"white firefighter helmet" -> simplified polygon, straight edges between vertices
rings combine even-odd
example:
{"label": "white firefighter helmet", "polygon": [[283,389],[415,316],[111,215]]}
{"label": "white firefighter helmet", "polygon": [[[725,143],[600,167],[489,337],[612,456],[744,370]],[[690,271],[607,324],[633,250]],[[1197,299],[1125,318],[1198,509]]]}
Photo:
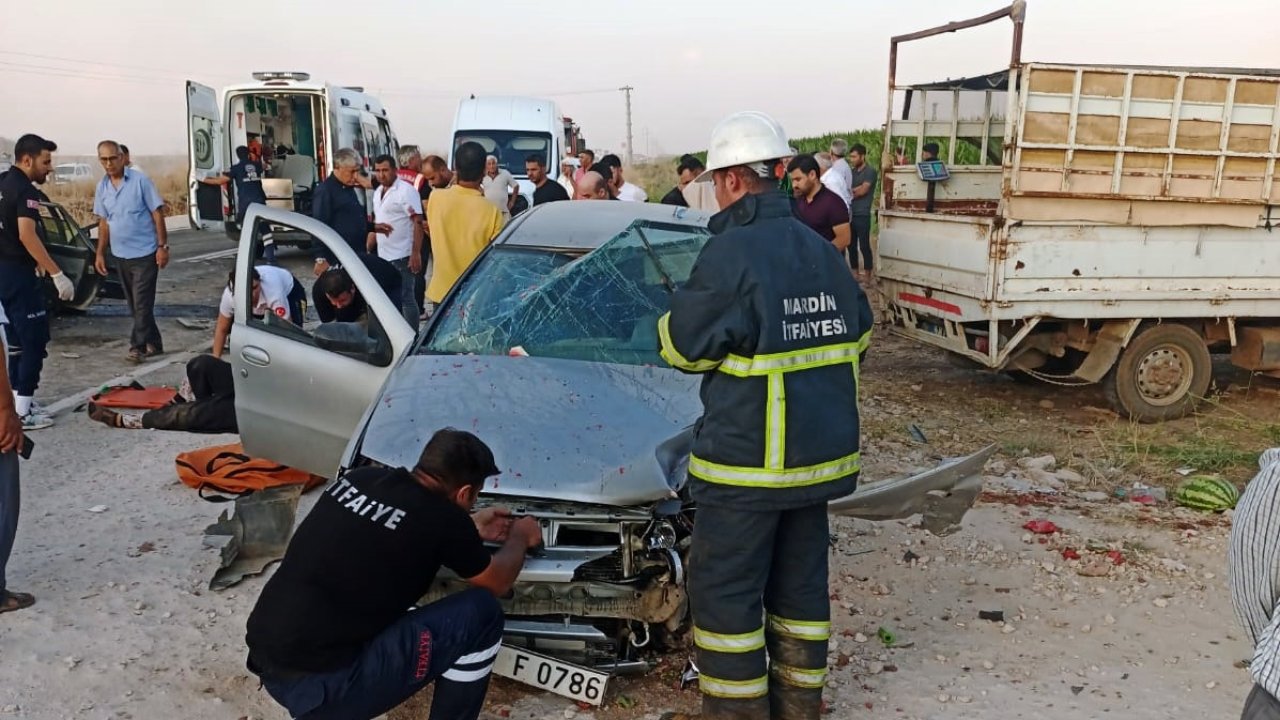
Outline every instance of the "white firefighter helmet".
{"label": "white firefighter helmet", "polygon": [[707,161],[707,170],[697,178],[696,182],[710,182],[713,171],[739,166],[751,166],[759,175],[769,175],[769,169],[765,162],[793,155],[784,130],[772,117],[760,111],[742,111],[731,115],[719,123],[712,132]]}

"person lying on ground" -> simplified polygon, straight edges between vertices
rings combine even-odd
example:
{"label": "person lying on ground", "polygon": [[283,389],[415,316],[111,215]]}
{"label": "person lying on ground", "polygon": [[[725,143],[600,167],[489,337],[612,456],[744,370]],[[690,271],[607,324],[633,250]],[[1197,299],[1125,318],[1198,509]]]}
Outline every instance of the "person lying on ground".
{"label": "person lying on ground", "polygon": [[[306,295],[304,288],[288,270],[272,266],[259,266],[251,269],[252,285],[252,318],[262,320],[267,313],[286,319],[298,326],[302,326],[305,313]],[[221,298],[212,347],[212,356],[221,359],[234,320],[234,290],[235,270],[228,273],[228,281]]]}
{"label": "person lying on ground", "polygon": [[[541,528],[533,517],[514,519],[504,507],[471,511],[486,479],[499,473],[492,451],[473,434],[445,427],[430,438],[413,469],[366,466],[347,471],[328,488],[298,528],[276,573],[268,580],[246,623],[247,665],[273,699],[298,718],[373,718],[398,706],[427,685],[435,682],[431,718],[474,720],[480,713],[502,637],[505,618],[497,598],[508,594],[524,564],[527,551],[542,543]],[[473,587],[421,607],[413,607],[431,587],[442,565]],[[502,545],[493,554],[484,541]]]}
{"label": "person lying on ground", "polygon": [[200,355],[187,362],[184,388],[171,404],[138,415],[119,412],[92,402],[88,404],[87,413],[89,418],[115,428],[130,429],[154,429],[209,434],[238,433],[238,428],[235,409],[235,390],[230,363],[210,355]]}

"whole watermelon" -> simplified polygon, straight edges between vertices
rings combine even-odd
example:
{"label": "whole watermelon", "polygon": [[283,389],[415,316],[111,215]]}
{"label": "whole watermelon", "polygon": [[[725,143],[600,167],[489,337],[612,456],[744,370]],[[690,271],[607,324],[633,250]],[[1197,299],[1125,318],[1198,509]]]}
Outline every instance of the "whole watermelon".
{"label": "whole watermelon", "polygon": [[1174,501],[1181,506],[1207,512],[1218,512],[1235,507],[1239,497],[1239,491],[1232,483],[1216,475],[1200,475],[1190,477],[1179,486],[1174,494]]}

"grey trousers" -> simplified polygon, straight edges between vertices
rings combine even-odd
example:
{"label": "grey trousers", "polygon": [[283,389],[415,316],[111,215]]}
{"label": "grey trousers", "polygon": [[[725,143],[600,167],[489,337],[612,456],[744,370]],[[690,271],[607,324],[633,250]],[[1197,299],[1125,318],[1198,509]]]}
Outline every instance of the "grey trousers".
{"label": "grey trousers", "polygon": [[415,331],[419,328],[420,312],[417,301],[414,296],[417,285],[415,278],[409,266],[409,258],[390,261],[391,265],[399,271],[401,278],[401,297],[399,302],[404,318]]}
{"label": "grey trousers", "polygon": [[13,546],[19,519],[20,491],[19,486],[19,457],[16,452],[0,453],[0,593],[7,589],[5,571]]}
{"label": "grey trousers", "polygon": [[133,325],[130,338],[130,350],[145,351],[148,345],[163,351],[163,344],[160,333],[154,314],[154,308],[159,268],[156,263],[155,253],[143,257],[132,259],[117,259],[117,266],[126,299],[133,318]]}
{"label": "grey trousers", "polygon": [[1280,702],[1260,686],[1255,684],[1246,701],[1241,720],[1280,720]]}

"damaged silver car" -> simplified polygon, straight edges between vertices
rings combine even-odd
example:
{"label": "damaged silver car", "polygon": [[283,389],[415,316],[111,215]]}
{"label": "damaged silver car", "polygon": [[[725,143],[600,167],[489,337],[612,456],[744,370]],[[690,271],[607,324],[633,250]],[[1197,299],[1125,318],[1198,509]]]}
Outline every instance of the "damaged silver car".
{"label": "damaged silver car", "polygon": [[[673,370],[659,359],[656,324],[675,288],[685,281],[708,236],[707,215],[679,207],[603,202],[547,203],[518,216],[470,267],[417,338],[338,236],[311,219],[272,209],[253,209],[276,225],[289,225],[325,244],[347,265],[370,310],[359,332],[344,334],[323,326],[304,331],[282,323],[252,321],[245,297],[237,296],[231,356],[237,383],[237,414],[246,451],[325,475],[367,463],[410,468],[428,437],[443,425],[473,431],[492,447],[504,471],[484,492],[483,500],[541,520],[546,547],[529,559],[511,596],[502,599],[507,615],[507,642],[584,665],[619,671],[645,669],[652,650],[678,645],[687,626],[686,561],[695,510],[685,491],[693,423],[699,417],[698,379]],[[903,518],[922,513],[925,527],[941,534],[956,527],[981,490],[980,473],[990,449],[913,477],[866,483],[853,496],[831,503],[832,513],[874,519]],[[442,573],[426,601],[462,588],[462,581]],[[241,243],[240,275],[247,275],[255,237]]]}

